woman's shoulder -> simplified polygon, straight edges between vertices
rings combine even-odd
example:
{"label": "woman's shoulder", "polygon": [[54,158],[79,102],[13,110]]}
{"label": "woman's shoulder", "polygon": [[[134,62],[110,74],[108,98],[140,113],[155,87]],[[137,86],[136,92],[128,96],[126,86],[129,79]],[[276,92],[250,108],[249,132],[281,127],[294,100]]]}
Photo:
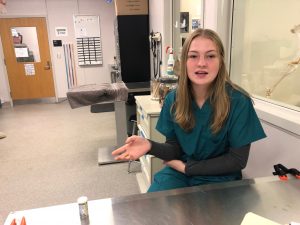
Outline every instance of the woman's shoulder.
{"label": "woman's shoulder", "polygon": [[231,100],[250,100],[251,98],[248,93],[241,88],[237,86],[238,87],[233,87],[233,86],[228,84],[226,87],[227,92]]}
{"label": "woman's shoulder", "polygon": [[176,89],[172,90],[166,95],[165,100],[166,101],[173,103],[175,101],[176,97],[176,90],[174,90]]}
{"label": "woman's shoulder", "polygon": [[239,107],[243,105],[252,105],[252,100],[249,94],[245,91],[243,91],[243,89],[236,88],[230,85],[228,85],[227,88],[227,92],[229,96],[229,97],[232,107],[239,106]]}

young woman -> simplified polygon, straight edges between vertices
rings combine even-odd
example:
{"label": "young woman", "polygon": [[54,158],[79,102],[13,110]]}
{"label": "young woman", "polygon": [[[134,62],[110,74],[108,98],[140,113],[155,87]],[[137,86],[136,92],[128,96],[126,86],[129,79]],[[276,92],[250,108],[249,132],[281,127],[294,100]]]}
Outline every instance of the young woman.
{"label": "young woman", "polygon": [[192,186],[210,183],[242,179],[241,172],[247,163],[251,143],[266,137],[252,104],[252,100],[246,92],[231,82],[225,66],[224,57],[224,47],[219,37],[214,31],[206,29],[196,29],[186,40],[182,49],[181,66],[181,72],[177,90],[169,93],[164,102],[156,128],[160,132],[166,137],[166,143],[159,143],[137,136],[129,137],[126,141],[125,145],[111,153],[116,156],[116,160],[134,160],[145,154],[151,154],[164,160],[166,167],[156,174],[153,182],[148,191],[151,192]]}

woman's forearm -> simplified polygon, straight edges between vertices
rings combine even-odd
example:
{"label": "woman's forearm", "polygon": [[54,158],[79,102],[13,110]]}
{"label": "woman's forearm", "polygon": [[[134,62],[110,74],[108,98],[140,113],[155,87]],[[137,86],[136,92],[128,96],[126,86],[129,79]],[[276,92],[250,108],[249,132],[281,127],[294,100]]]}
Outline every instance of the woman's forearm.
{"label": "woman's forearm", "polygon": [[248,159],[250,147],[250,144],[237,148],[231,148],[228,153],[214,158],[200,161],[192,160],[187,161],[185,169],[185,174],[190,176],[205,175],[221,175],[235,172],[240,171],[246,167]]}
{"label": "woman's forearm", "polygon": [[182,151],[180,146],[176,140],[168,140],[164,143],[160,143],[149,140],[151,144],[151,148],[149,152],[147,153],[153,155],[163,160],[167,161],[176,159],[180,159],[181,155],[182,155]]}

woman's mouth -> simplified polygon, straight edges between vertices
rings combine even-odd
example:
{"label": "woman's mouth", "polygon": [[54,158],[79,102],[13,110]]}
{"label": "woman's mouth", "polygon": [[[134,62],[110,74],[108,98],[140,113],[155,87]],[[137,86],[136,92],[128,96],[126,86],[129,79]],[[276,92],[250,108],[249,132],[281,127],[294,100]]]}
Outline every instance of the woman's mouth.
{"label": "woman's mouth", "polygon": [[196,71],[195,74],[198,75],[203,76],[208,74],[208,72],[204,71]]}

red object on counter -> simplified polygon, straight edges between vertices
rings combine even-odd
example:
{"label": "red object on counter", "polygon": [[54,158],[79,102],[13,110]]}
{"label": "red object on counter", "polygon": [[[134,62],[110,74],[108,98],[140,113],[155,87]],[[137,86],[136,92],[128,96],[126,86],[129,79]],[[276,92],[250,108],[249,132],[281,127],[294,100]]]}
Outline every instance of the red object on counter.
{"label": "red object on counter", "polygon": [[15,219],[13,219],[10,225],[17,225]]}
{"label": "red object on counter", "polygon": [[26,225],[26,221],[24,216],[23,215],[20,225]]}

